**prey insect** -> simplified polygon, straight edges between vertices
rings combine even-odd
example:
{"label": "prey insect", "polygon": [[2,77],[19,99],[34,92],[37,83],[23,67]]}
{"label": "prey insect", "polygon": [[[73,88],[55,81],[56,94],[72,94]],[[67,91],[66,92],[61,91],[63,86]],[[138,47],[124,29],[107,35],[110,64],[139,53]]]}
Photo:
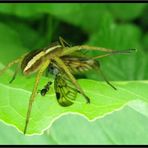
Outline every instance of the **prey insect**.
{"label": "prey insect", "polygon": [[[15,64],[19,64],[18,65],[15,70],[14,74],[10,82],[11,83],[16,77],[16,76],[20,66],[23,74],[24,75],[29,75],[36,72],[37,73],[32,93],[29,99],[29,103],[27,112],[26,117],[24,129],[24,134],[28,133],[27,132],[31,114],[32,106],[38,91],[38,85],[42,75],[44,74],[45,70],[46,70],[51,73],[55,76],[54,85],[55,92],[57,100],[60,105],[65,107],[73,104],[75,100],[78,93],[82,95],[86,101],[86,103],[90,103],[90,99],[85,93],[77,81],[74,75],[78,73],[87,71],[91,69],[96,69],[100,71],[104,79],[112,88],[116,89],[106,78],[104,74],[102,73],[99,62],[96,59],[116,54],[122,54],[131,53],[131,52],[136,49],[120,50],[115,50],[98,47],[92,46],[83,45],[77,46],[69,46],[67,42],[63,39],[60,37],[58,42],[56,42],[45,48],[37,50],[35,50],[25,54],[17,59],[9,63],[4,69],[0,70],[0,74],[4,73],[6,70]],[[94,57],[89,57],[83,54],[79,51],[86,51],[92,50],[90,51],[100,51],[105,52],[105,54],[96,56]],[[46,95],[46,94],[49,90],[51,83],[52,82],[48,82],[40,92],[42,96]]]}
{"label": "prey insect", "polygon": [[53,82],[49,81],[40,92],[41,95],[44,96],[45,96],[48,91],[49,91],[50,87],[50,86],[52,83]]}

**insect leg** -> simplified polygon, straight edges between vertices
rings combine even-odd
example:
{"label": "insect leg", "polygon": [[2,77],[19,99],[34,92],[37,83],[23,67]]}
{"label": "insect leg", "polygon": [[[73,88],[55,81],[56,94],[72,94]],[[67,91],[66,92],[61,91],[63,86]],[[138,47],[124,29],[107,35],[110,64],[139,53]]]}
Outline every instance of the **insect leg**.
{"label": "insect leg", "polygon": [[24,130],[24,134],[26,134],[28,125],[29,124],[29,120],[31,113],[32,106],[35,98],[35,96],[37,92],[37,88],[41,77],[43,73],[48,66],[50,62],[49,60],[47,61],[45,61],[41,66],[37,74],[34,86],[32,93],[29,100],[29,104],[27,113],[26,118]]}
{"label": "insect leg", "polygon": [[67,67],[61,59],[57,57],[54,57],[54,59],[57,63],[65,72],[75,86],[84,97],[86,99],[87,103],[90,103],[90,101],[89,97],[85,95],[84,91],[82,90],[80,86],[77,82],[73,75],[72,75]]}

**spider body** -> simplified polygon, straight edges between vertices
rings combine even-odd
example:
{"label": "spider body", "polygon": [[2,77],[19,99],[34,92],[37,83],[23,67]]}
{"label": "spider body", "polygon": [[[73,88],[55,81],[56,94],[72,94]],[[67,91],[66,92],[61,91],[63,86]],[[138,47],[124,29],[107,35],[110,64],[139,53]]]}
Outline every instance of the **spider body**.
{"label": "spider body", "polygon": [[35,50],[27,54],[23,59],[21,64],[21,68],[22,70],[24,75],[28,75],[37,71],[44,62],[50,60],[50,59],[54,59],[55,54],[56,56],[60,56],[60,54],[62,47],[60,44],[57,44],[57,45],[53,47],[51,46],[50,46],[47,48],[40,50],[42,49],[36,50]]}

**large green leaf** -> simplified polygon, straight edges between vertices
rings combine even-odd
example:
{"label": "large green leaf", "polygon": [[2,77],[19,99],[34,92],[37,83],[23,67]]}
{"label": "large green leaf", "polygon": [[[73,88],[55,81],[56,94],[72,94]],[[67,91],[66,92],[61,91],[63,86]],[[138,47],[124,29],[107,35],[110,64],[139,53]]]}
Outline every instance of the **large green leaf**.
{"label": "large green leaf", "polygon": [[[88,44],[116,49],[120,49],[135,48],[139,50],[136,54],[116,56],[100,59],[102,69],[110,80],[125,80],[125,82],[111,82],[118,88],[117,92],[104,83],[96,81],[86,80],[80,80],[79,82],[84,90],[91,98],[91,105],[86,105],[83,96],[77,96],[77,101],[73,106],[66,108],[60,107],[57,102],[54,93],[53,86],[49,93],[46,97],[41,97],[39,93],[33,106],[32,118],[29,127],[30,134],[38,134],[52,124],[54,120],[56,120],[56,124],[49,133],[49,137],[44,135],[33,138],[24,136],[17,132],[14,128],[10,127],[13,131],[12,133],[4,125],[0,125],[1,129],[0,140],[1,144],[15,143],[13,144],[35,143],[48,144],[52,143],[59,144],[102,144],[109,143],[125,144],[146,143],[147,136],[146,138],[147,120],[147,95],[146,91],[147,85],[147,81],[127,81],[138,79],[138,80],[147,79],[148,66],[147,53],[142,51],[142,43],[141,42],[146,31],[143,32],[138,19],[142,19],[146,13],[142,12],[145,7],[145,4],[127,4],[123,5],[117,4],[73,4],[65,4],[1,4],[0,10],[1,14],[0,34],[0,54],[1,62],[6,64],[19,56],[27,50],[31,50],[41,45],[40,42],[43,44],[51,40],[50,38],[56,23],[62,22],[71,24],[71,27],[66,27],[66,34],[69,28],[71,30],[72,25],[82,29],[88,36],[89,40]],[[12,75],[3,74],[0,78],[0,117],[3,122],[16,127],[21,131],[23,131],[29,98],[32,90],[35,78],[26,78],[19,75],[15,81],[11,86],[8,82]],[[90,72],[87,78],[93,78],[98,80],[99,73],[93,74]],[[68,40],[71,41],[71,35],[79,36],[79,38],[84,38],[75,31],[73,33],[69,33]],[[39,88],[40,90],[49,79],[42,78]],[[50,19],[46,26],[42,20],[49,18],[53,19],[53,25]],[[138,113],[123,107],[127,105],[139,112]],[[89,123],[84,117],[91,119],[101,118]],[[144,47],[146,51],[147,37],[145,34]],[[69,114],[64,117],[59,119],[57,118],[64,114]],[[146,19],[144,19],[143,24],[146,30]],[[35,25],[40,25],[41,31]],[[71,115],[69,112],[80,115]],[[16,136],[10,137],[13,132]],[[61,26],[56,25],[59,30]],[[142,113],[145,117],[138,114]],[[144,136],[138,136],[139,133]],[[96,55],[96,53],[92,53],[92,55]],[[114,111],[119,110],[118,113]],[[136,21],[130,21],[136,19]],[[55,35],[53,38],[57,38]],[[101,131],[98,133],[95,131]],[[55,34],[57,33],[55,29]]]}
{"label": "large green leaf", "polygon": [[[82,27],[82,29],[86,30],[89,32],[94,32],[98,29],[101,24],[108,23],[112,22],[113,18],[112,17],[108,12],[105,4],[75,4],[67,3],[61,4],[63,3],[56,4],[58,3],[53,3],[51,4],[12,4],[6,5],[8,4],[2,4],[0,10],[1,12],[9,14],[9,13],[12,14],[16,15],[20,17],[32,17],[41,16],[44,14],[49,14],[54,16],[59,19],[69,23],[75,25]],[[88,22],[92,22],[93,20],[93,24]]]}
{"label": "large green leaf", "polygon": [[48,136],[48,138],[46,135],[42,135],[28,136],[30,137],[23,135],[17,131],[17,130],[10,126],[7,126],[9,125],[2,122],[0,122],[0,132],[1,130],[0,138],[0,142],[1,146],[3,144],[4,146],[4,144],[8,145],[19,144],[57,144],[57,143],[52,137]]}
{"label": "large green leaf", "polygon": [[[53,15],[54,16],[60,19],[70,23],[74,25],[76,25],[80,26],[90,32],[98,30],[98,29],[102,23],[106,22],[111,23],[113,20],[113,18],[123,21],[126,20],[132,20],[137,18],[141,15],[143,11],[146,6],[146,4],[102,4],[74,4],[69,3],[61,4],[63,3],[57,4],[51,4],[5,4],[1,4],[0,11],[7,14],[11,14],[16,15],[20,17],[39,17],[43,15],[44,13]],[[90,23],[88,22],[93,22],[94,23]]]}
{"label": "large green leaf", "polygon": [[0,23],[0,58],[2,62],[3,60],[3,63],[7,63],[12,60],[13,60],[19,56],[26,51],[24,47],[23,48],[22,43],[17,32],[11,28],[7,25]]}
{"label": "large green leaf", "polygon": [[[87,117],[88,119],[92,120],[96,118],[99,118],[103,116],[121,108],[125,105],[132,100],[138,99],[142,100],[146,102],[148,101],[147,96],[147,89],[148,81],[143,81],[135,82],[137,81],[125,82],[114,82],[114,84],[119,89],[116,91],[114,90],[107,85],[103,83],[95,81],[89,80],[80,80],[79,82],[86,93],[91,99],[91,104],[86,104],[85,100],[80,96],[77,97],[75,104],[69,107],[60,107],[56,100],[53,89],[49,92],[51,93],[45,97],[41,97],[39,93],[33,106],[32,114],[28,130],[28,134],[35,134],[40,133],[49,127],[53,122],[55,120],[62,115],[68,113],[73,113],[80,114]],[[1,82],[0,87],[0,109],[2,114],[0,116],[1,120],[2,120],[17,127],[18,130],[23,131],[25,120],[26,113],[28,105],[28,101],[33,85],[34,79],[32,78],[28,79],[23,77],[18,77],[14,84],[8,85],[7,83],[9,76],[5,74],[4,76],[1,76],[0,81]],[[43,79],[39,86],[39,90],[43,87],[47,80],[48,79]]]}
{"label": "large green leaf", "polygon": [[[88,44],[119,50],[130,49],[132,48],[137,49],[137,52],[131,54],[125,55],[114,55],[100,59],[97,60],[101,62],[100,63],[102,70],[106,75],[109,80],[133,80],[147,78],[147,77],[144,72],[147,69],[145,65],[147,60],[147,54],[142,52],[142,47],[140,43],[141,32],[139,28],[133,25],[129,24],[123,25],[109,24],[105,24],[105,25],[101,27],[101,29],[90,37],[90,42],[89,40]],[[99,79],[100,75],[96,74],[88,73],[87,76],[95,79]],[[92,56],[98,55],[99,54],[95,52],[91,52]],[[104,54],[106,53],[102,53],[100,54]]]}
{"label": "large green leaf", "polygon": [[140,14],[141,16],[144,9],[146,6],[146,4],[142,4],[136,3],[138,4],[134,3],[136,4],[131,4],[127,3],[129,4],[123,3],[125,4],[117,3],[115,4],[110,4],[108,5],[109,9],[115,18],[119,20],[123,20],[127,21],[128,20],[132,20],[137,18],[140,17]]}
{"label": "large green leaf", "polygon": [[147,52],[148,50],[148,34],[145,34],[144,38],[143,36],[143,47]]}
{"label": "large green leaf", "polygon": [[[86,119],[76,115],[66,115],[62,117],[54,123],[52,127],[47,131],[47,135],[49,135],[53,137],[53,139],[56,139],[57,143],[60,144],[106,144],[147,144],[148,142],[147,140],[148,138],[147,132],[148,128],[147,124],[148,120],[148,116],[140,114],[138,110],[136,111],[132,109],[128,106],[126,106],[121,110],[112,113],[104,117],[105,118],[98,119],[94,122],[88,122]],[[139,109],[141,105],[141,110],[148,109],[148,105],[146,108],[144,107],[147,103],[145,105],[141,102],[137,101],[134,102],[137,104],[137,109]],[[146,114],[147,110],[145,110]],[[62,133],[61,131],[62,128]]]}

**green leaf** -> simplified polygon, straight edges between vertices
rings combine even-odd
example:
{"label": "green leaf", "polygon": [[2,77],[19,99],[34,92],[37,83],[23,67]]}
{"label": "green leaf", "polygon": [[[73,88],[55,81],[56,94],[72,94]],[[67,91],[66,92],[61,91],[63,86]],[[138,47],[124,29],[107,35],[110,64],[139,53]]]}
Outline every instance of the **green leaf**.
{"label": "green leaf", "polygon": [[[97,60],[100,62],[100,66],[102,70],[105,74],[108,79],[111,80],[133,80],[146,79],[147,77],[144,71],[147,69],[145,65],[147,60],[147,53],[146,53],[142,51],[142,47],[140,43],[141,32],[139,28],[135,26],[130,24],[123,25],[109,24],[105,24],[107,25],[102,26],[99,31],[94,34],[90,37],[90,41],[87,43],[89,44],[102,47],[118,50],[131,49],[137,49],[137,52],[125,55],[114,55],[107,57],[102,58]],[[88,78],[92,78],[98,80],[100,76],[99,72],[95,74],[90,73],[86,74]],[[92,52],[92,56],[98,55],[98,53]],[[104,53],[100,52],[102,53],[100,54],[106,54]]]}
{"label": "green leaf", "polygon": [[119,4],[109,4],[108,7],[111,13],[113,14],[114,18],[115,18],[122,21],[126,21],[133,20],[139,17],[140,17],[140,14],[141,16],[144,9],[146,6],[146,4],[138,4],[140,3],[135,4],[131,4],[127,3],[129,4],[123,3],[125,4],[121,4],[117,3]]}
{"label": "green leaf", "polygon": [[[104,83],[96,81],[84,80],[79,81],[86,93],[90,96],[92,101],[90,105],[85,104],[85,100],[82,96],[78,96],[74,106],[67,108],[60,107],[57,102],[55,96],[53,86],[46,97],[41,97],[39,93],[33,106],[32,119],[29,125],[29,130],[30,134],[38,134],[49,127],[56,120],[58,128],[54,126],[51,131],[49,137],[43,136],[38,136],[34,138],[30,137],[26,140],[23,135],[19,133],[15,130],[14,126],[20,131],[22,131],[24,127],[26,112],[27,112],[28,102],[33,86],[35,77],[27,78],[18,75],[15,82],[11,85],[7,83],[11,78],[12,75],[8,75],[4,74],[0,79],[0,119],[4,122],[12,126],[14,133],[9,132],[8,128],[5,132],[6,126],[0,125],[1,129],[0,140],[2,144],[14,143],[15,144],[28,143],[32,144],[37,142],[43,144],[43,143],[48,144],[48,142],[62,144],[76,144],[74,143],[81,144],[107,144],[105,143],[114,144],[132,144],[147,143],[147,138],[146,134],[147,128],[147,92],[146,94],[147,81],[126,81],[129,80],[138,80],[147,79],[148,66],[147,53],[142,51],[143,45],[146,50],[146,37],[143,44],[142,40],[146,31],[147,16],[143,9],[145,9],[145,4],[126,4],[122,6],[119,4],[112,4],[112,6],[104,4],[94,4],[90,5],[86,4],[67,4],[1,4],[0,11],[4,16],[7,21],[0,25],[0,54],[1,62],[6,64],[26,51],[23,47],[28,47],[27,51],[37,47],[40,41],[46,43],[50,37],[57,20],[60,25],[61,22],[68,23],[69,26],[66,30],[66,34],[73,26],[77,26],[81,29],[84,30],[90,40],[89,44],[116,49],[136,48],[139,52],[129,55],[116,56],[100,59],[102,69],[109,80],[127,80],[124,82],[111,82],[117,87],[118,91],[115,91]],[[59,120],[59,116],[70,112],[81,115],[90,119],[99,118],[93,122],[89,122],[85,119],[75,114],[76,119],[72,119],[70,114]],[[46,23],[41,21],[48,18],[46,16],[53,19],[53,23],[49,20],[51,24],[48,29],[42,25]],[[70,42],[73,35],[82,38],[84,38],[75,31],[74,31],[68,35],[68,39]],[[49,80],[42,78],[39,88],[40,90]],[[125,104],[139,112],[137,113],[130,109],[124,109]],[[94,75],[94,79],[98,80],[99,73]],[[42,28],[40,32],[36,27],[38,24]],[[140,24],[142,20],[144,20],[142,25],[145,27],[145,31]],[[67,126],[67,119],[72,127]],[[88,78],[91,78],[92,73],[90,71]],[[61,27],[57,25],[58,31]],[[46,34],[42,34],[45,29]],[[76,38],[76,43],[80,41]],[[52,38],[57,39],[56,35]],[[2,16],[0,21],[3,22]],[[62,120],[63,123],[57,122]],[[78,124],[81,126],[74,126]],[[18,19],[13,19],[14,17]]]}
{"label": "green leaf", "polygon": [[[108,12],[105,4],[90,4],[92,5],[86,4],[73,4],[75,5],[68,3],[70,4],[66,3],[68,4],[51,4],[45,7],[43,4],[42,7],[40,7],[39,11],[45,11],[60,19],[64,20],[64,21],[72,24],[75,25],[79,26],[83,29],[90,33],[92,32],[96,32],[100,26],[101,25],[107,23],[111,23],[113,20],[112,16]],[[91,22],[92,22],[93,20],[93,23],[88,23]]]}
{"label": "green leaf", "polygon": [[[148,105],[148,103],[143,103],[138,101],[134,101],[138,103],[137,104],[136,109],[137,107],[137,111],[133,110],[129,105],[129,104],[122,109],[118,111],[112,113],[108,115],[103,118],[98,119],[94,122],[88,122],[87,119],[80,117],[82,116],[72,115],[66,115],[57,120],[53,125],[47,132],[47,136],[48,135],[52,136],[56,140],[58,144],[104,144],[129,144],[147,144],[148,134],[147,135],[148,125],[147,127],[148,120],[148,116],[144,115],[144,116],[138,111],[143,109],[144,105]],[[148,113],[145,109],[145,114],[146,112]],[[62,132],[60,132],[61,130],[62,128]],[[141,105],[141,109],[140,108]]]}
{"label": "green leaf", "polygon": [[34,30],[28,25],[27,25],[24,23],[22,23],[18,21],[18,23],[14,22],[10,24],[12,30],[12,27],[14,31],[15,30],[18,35],[22,45],[24,47],[29,51],[33,49],[36,49],[39,41],[41,40],[40,35],[39,33]]}
{"label": "green leaf", "polygon": [[7,25],[0,23],[0,58],[2,62],[3,60],[3,63],[7,63],[13,60],[15,59],[13,58],[19,57],[23,52],[24,54],[26,50],[22,45],[22,43],[17,32],[13,29],[11,28]]}
{"label": "green leaf", "polygon": [[[135,82],[137,81],[125,82],[116,82],[112,83],[119,89],[116,91],[109,86],[101,82],[94,81],[90,80],[79,80],[80,84],[86,93],[91,99],[91,103],[87,104],[82,96],[78,95],[76,102],[72,106],[68,107],[62,107],[57,103],[54,92],[52,87],[49,95],[43,97],[38,94],[34,103],[32,113],[28,130],[28,134],[40,134],[46,129],[50,127],[55,120],[64,114],[69,113],[73,113],[80,114],[86,117],[90,120],[94,120],[94,119],[102,117],[112,112],[121,108],[125,105],[132,100],[139,99],[147,102],[147,89],[148,81],[143,81]],[[34,79],[32,78],[28,79],[24,77],[17,77],[17,80],[13,84],[9,85],[7,83],[9,76],[5,74],[5,75],[0,77],[0,112],[2,113],[0,116],[1,120],[14,126],[20,131],[23,131],[25,120],[28,104],[28,100],[31,94],[31,89],[32,91]],[[39,86],[39,90],[46,84],[47,80],[43,78]]]}
{"label": "green leaf", "polygon": [[148,44],[148,33],[144,35],[146,36],[143,37],[143,43],[142,41],[143,45],[143,47],[147,52],[148,48],[147,50]]}
{"label": "green leaf", "polygon": [[4,123],[0,122],[0,132],[1,130],[0,137],[0,144],[2,145],[7,144],[5,145],[12,144],[10,145],[15,144],[15,145],[18,144],[16,145],[20,144],[18,145],[23,144],[57,144],[57,142],[49,135],[50,136],[45,135],[41,135],[29,136],[30,137],[20,134],[22,133],[17,132],[13,127],[9,126]]}
{"label": "green leaf", "polygon": [[[89,32],[94,32],[98,29],[100,25],[105,23],[109,23],[113,21],[111,14],[107,11],[107,8],[105,4],[90,4],[92,5],[86,4],[74,4],[68,3],[64,4],[60,3],[61,4],[54,3],[52,4],[15,4],[17,5],[12,4],[6,5],[8,4],[2,4],[0,10],[0,11],[4,13],[8,13],[16,15],[20,17],[24,17],[24,18],[28,17],[32,17],[41,16],[44,14],[48,14],[52,15],[56,18],[63,21],[74,25],[79,26],[83,29],[88,31]],[[88,22],[92,22],[93,20],[93,24]]]}
{"label": "green leaf", "polygon": [[36,8],[32,6],[35,4],[29,4],[25,3],[21,4],[17,3],[13,4],[15,3],[11,3],[9,4],[3,3],[2,5],[1,3],[0,12],[2,13],[9,14],[13,15],[11,14],[16,15],[22,17],[31,17],[33,16],[40,17],[39,13],[38,16],[34,14],[37,14]]}

